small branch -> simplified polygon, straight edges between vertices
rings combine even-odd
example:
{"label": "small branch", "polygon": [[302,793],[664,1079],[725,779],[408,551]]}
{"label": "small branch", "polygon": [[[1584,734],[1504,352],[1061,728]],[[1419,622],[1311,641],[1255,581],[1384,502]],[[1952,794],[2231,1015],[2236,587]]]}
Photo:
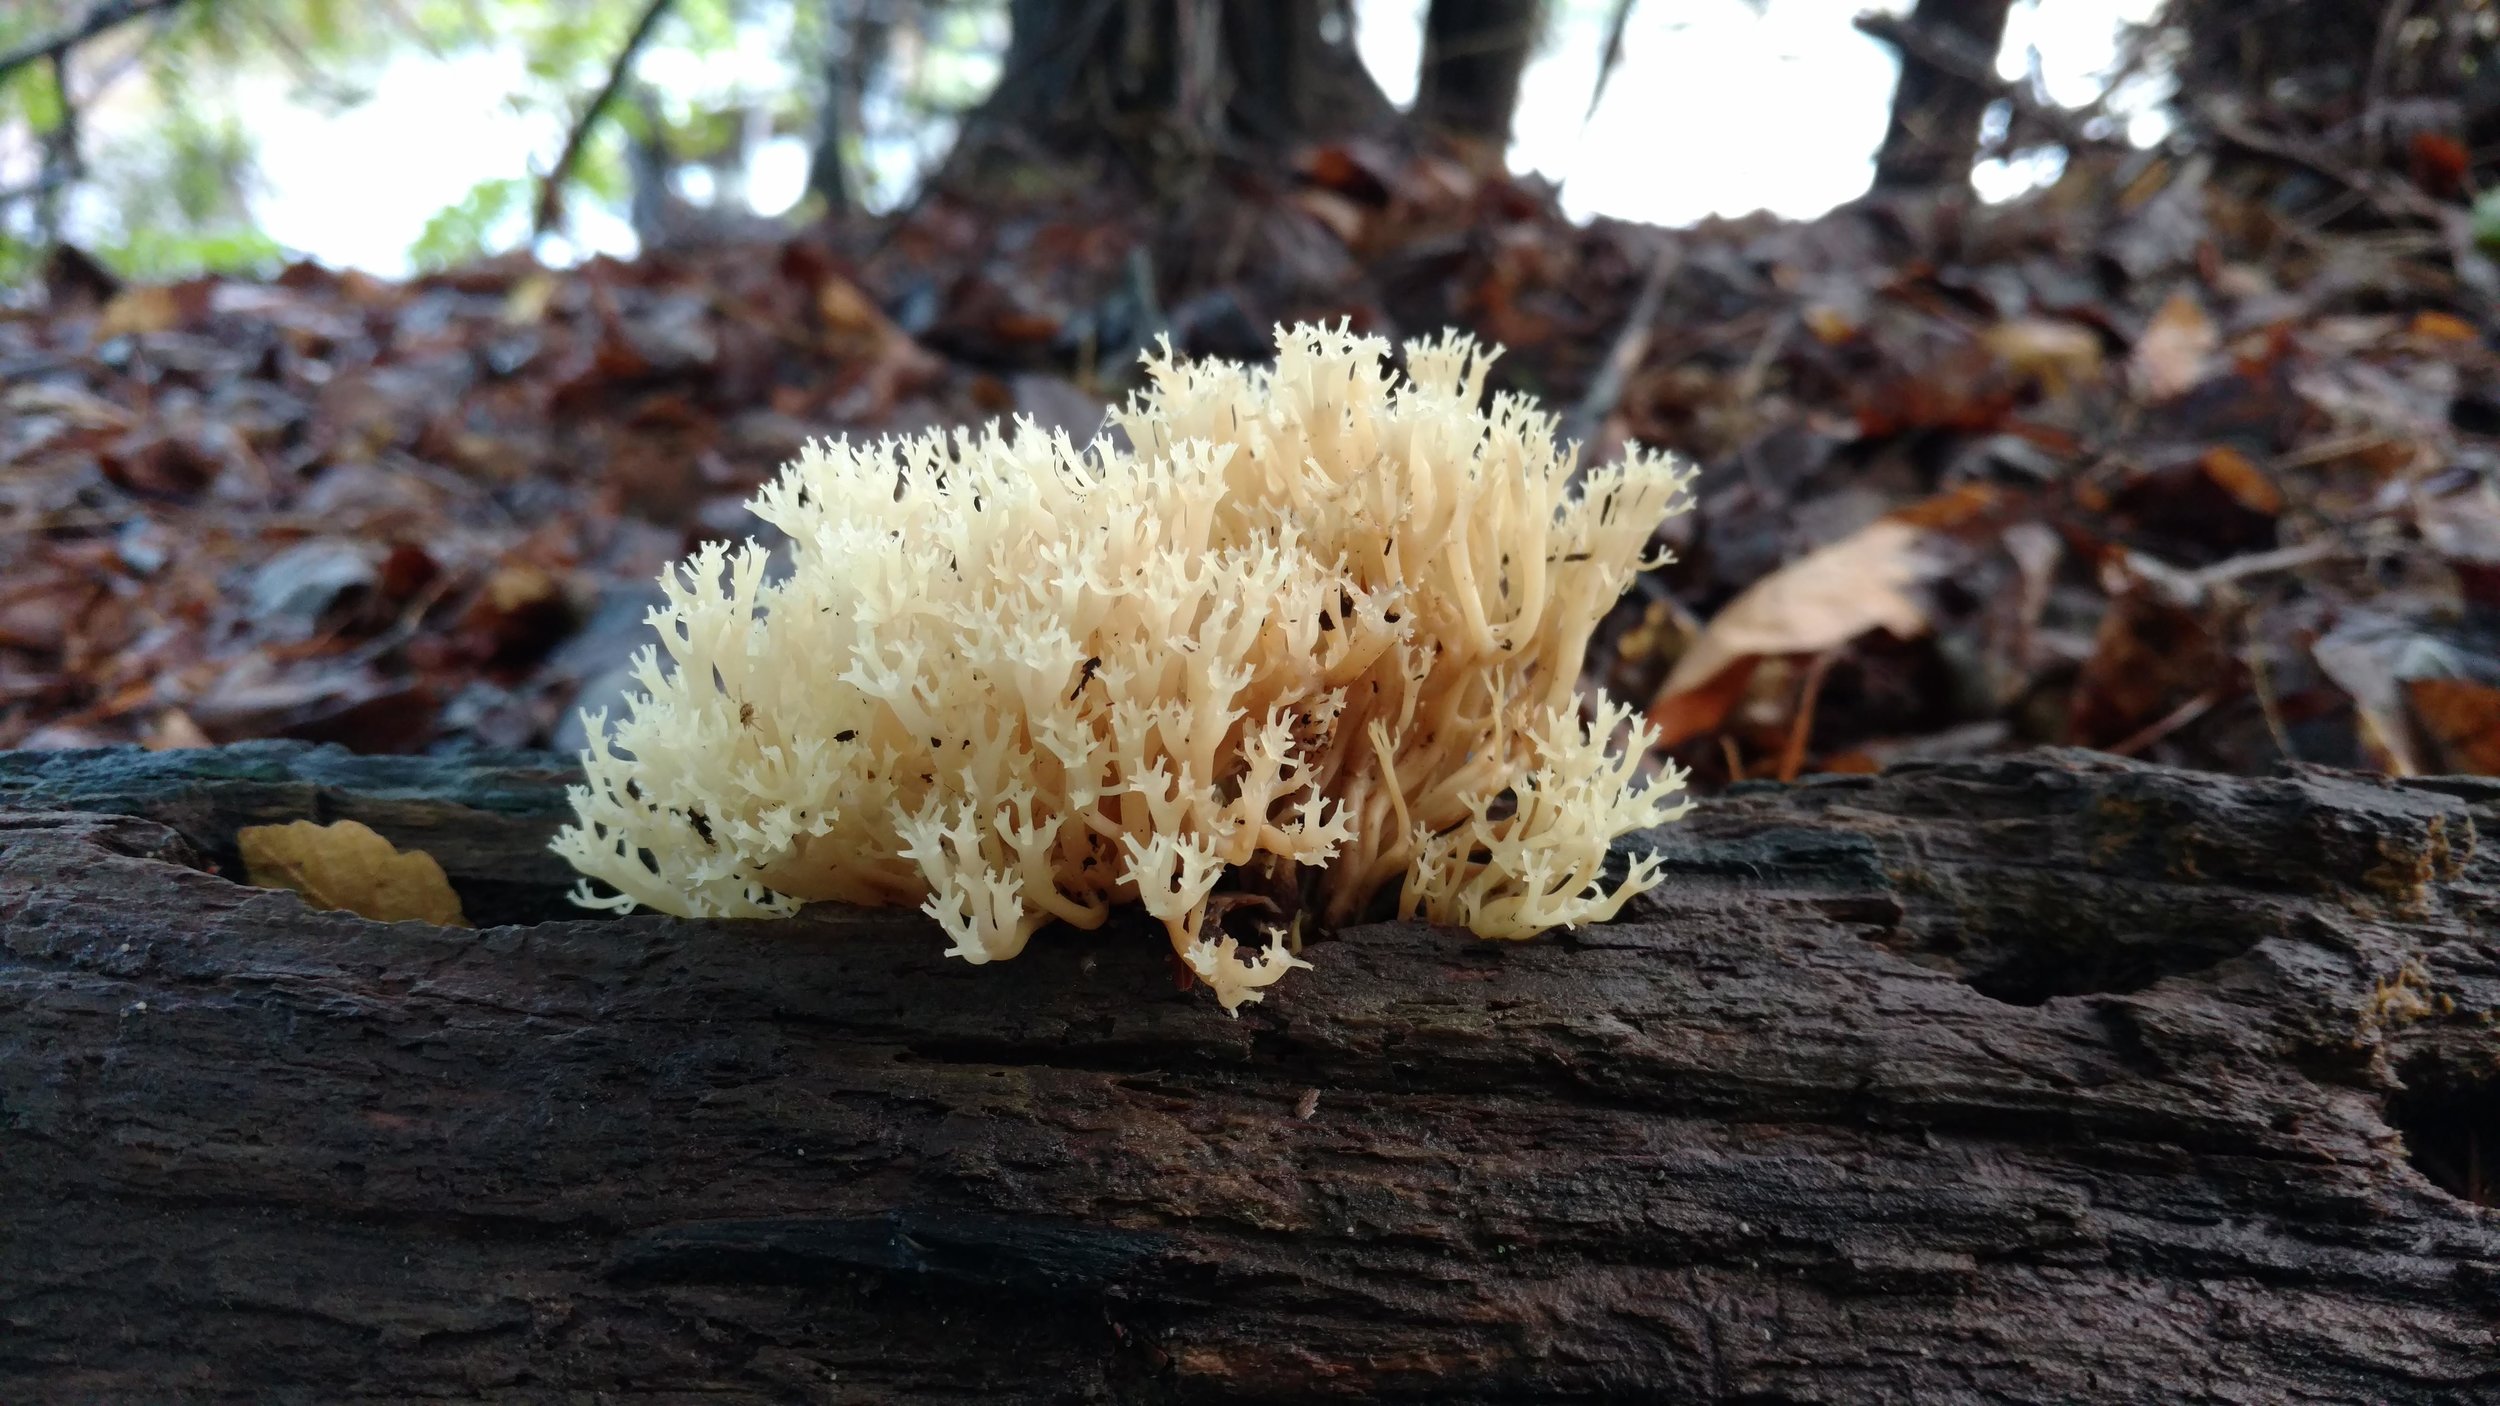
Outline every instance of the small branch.
{"label": "small branch", "polygon": [[2447,222],[2445,207],[2409,184],[2375,172],[2356,171],[2321,146],[2297,137],[2267,132],[2246,119],[2234,104],[2211,99],[2196,105],[2196,110],[2215,134],[2233,146],[2306,169],[2316,175],[2340,185],[2384,215],[2414,219],[2444,228]]}
{"label": "small branch", "polygon": [[42,171],[35,179],[14,187],[0,188],[0,210],[23,201],[42,198],[67,186],[71,180],[70,173],[56,168]]}
{"label": "small branch", "polygon": [[1579,441],[1584,455],[1577,472],[1584,474],[1592,467],[1585,456],[1594,450],[1594,438],[1626,390],[1629,378],[1646,356],[1668,283],[1682,262],[1678,244],[1662,241],[1625,323],[1579,404],[1565,418],[1561,429],[1564,442]]}
{"label": "small branch", "polygon": [[1841,651],[1837,649],[1827,649],[1814,656],[1802,681],[1791,730],[1780,758],[1777,779],[1783,783],[1793,782],[1801,770],[1806,756],[1820,692],[1829,670]]}
{"label": "small branch", "polygon": [[1636,0],[1615,0],[1609,17],[1601,54],[1600,68],[1593,86],[1588,107],[1583,117],[1583,126],[1593,119],[1611,78],[1621,61],[1627,27]]}
{"label": "small branch", "polygon": [[59,121],[43,142],[42,169],[47,181],[37,203],[38,227],[46,244],[61,242],[59,191],[83,177],[84,170],[80,136],[79,110],[72,90],[69,69],[69,51],[66,47],[52,52],[48,61],[60,111]]}
{"label": "small branch", "polygon": [[0,78],[4,78],[17,69],[41,60],[56,59],[70,49],[100,34],[135,19],[176,8],[186,0],[103,0],[68,28],[0,53]]}
{"label": "small branch", "polygon": [[650,0],[613,61],[605,81],[575,121],[554,164],[542,182],[534,219],[533,235],[544,235],[561,219],[563,194],[589,135],[624,84],[640,52],[673,0]]}

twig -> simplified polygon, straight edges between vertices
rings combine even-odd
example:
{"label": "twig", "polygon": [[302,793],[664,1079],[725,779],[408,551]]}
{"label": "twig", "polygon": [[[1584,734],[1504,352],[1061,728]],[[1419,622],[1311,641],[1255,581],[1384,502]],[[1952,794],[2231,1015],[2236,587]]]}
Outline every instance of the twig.
{"label": "twig", "polygon": [[350,105],[356,100],[353,91],[344,85],[334,83],[322,73],[320,63],[299,44],[276,16],[263,12],[254,15],[259,28],[302,89],[319,97],[324,102],[340,108]]}
{"label": "twig", "polygon": [[2400,436],[2384,431],[2368,431],[2328,440],[2278,456],[2270,464],[2270,470],[2276,474],[2330,462],[2379,449],[2400,442]]}
{"label": "twig", "polygon": [[2265,132],[2243,119],[2229,104],[2210,100],[2197,104],[2197,111],[2214,132],[2232,145],[2306,169],[2362,197],[2384,215],[2402,215],[2444,228],[2446,209],[2408,184],[2349,169],[2328,152],[2298,138]]}
{"label": "twig", "polygon": [[1600,67],[1593,86],[1590,100],[1583,118],[1584,129],[1594,117],[1611,78],[1621,61],[1624,48],[1624,39],[1631,13],[1638,0],[1615,0],[1610,14],[1600,60]]}
{"label": "twig", "polygon": [[42,169],[36,178],[22,185],[0,189],[0,210],[20,201],[45,197],[67,186],[74,178],[72,173],[56,165]]}
{"label": "twig", "polygon": [[563,194],[589,135],[624,84],[639,53],[674,0],[650,0],[615,57],[604,83],[575,121],[556,160],[542,183],[534,217],[533,234],[544,235],[561,219]]}
{"label": "twig", "polygon": [[2411,0],[2393,0],[2386,8],[2373,49],[2366,80],[2360,120],[2369,158],[2374,165],[2384,161],[2387,122],[2385,108],[2388,88],[2399,39],[2410,16]]}
{"label": "twig", "polygon": [[2274,549],[2231,557],[2188,573],[2189,578],[2200,588],[2208,588],[2253,576],[2291,569],[2336,557],[2348,551],[2344,544],[2327,536]]}
{"label": "twig", "polygon": [[178,7],[186,0],[104,0],[87,11],[81,19],[67,28],[0,54],[0,79],[35,61],[57,57],[87,40],[132,20]]}
{"label": "twig", "polygon": [[2274,688],[2265,653],[2253,640],[2241,653],[2241,662],[2248,672],[2262,718],[2283,760],[2296,763],[2300,760],[2282,714],[2279,699]]}
{"label": "twig", "polygon": [[50,54],[49,65],[60,113],[58,122],[44,141],[43,167],[47,175],[57,173],[60,179],[42,192],[37,203],[38,224],[46,243],[58,243],[61,237],[58,191],[82,178],[85,172],[80,133],[80,113],[70,82],[68,51],[67,47]]}
{"label": "twig", "polygon": [[[1579,404],[1565,418],[1562,429],[1565,442],[1578,441],[1586,450],[1620,400],[1631,376],[1646,356],[1668,284],[1681,263],[1680,247],[1672,242],[1661,242],[1625,323]],[[1578,468],[1583,474],[1591,466],[1584,457]]]}
{"label": "twig", "polygon": [[2108,754],[2123,757],[2132,756],[2152,746],[2198,719],[2222,700],[2220,689],[2210,689],[2193,697],[2161,718],[2147,725],[2128,737],[2102,750]]}
{"label": "twig", "polygon": [[1783,783],[1793,782],[1801,770],[1806,754],[1820,691],[1829,670],[1840,651],[1828,648],[1814,657],[1801,684],[1796,714],[1779,762],[1777,777]]}

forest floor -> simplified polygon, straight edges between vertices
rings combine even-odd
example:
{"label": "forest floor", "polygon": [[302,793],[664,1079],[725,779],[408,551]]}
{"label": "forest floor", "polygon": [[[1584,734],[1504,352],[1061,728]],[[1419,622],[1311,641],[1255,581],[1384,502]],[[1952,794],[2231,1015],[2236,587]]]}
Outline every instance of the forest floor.
{"label": "forest floor", "polygon": [[2059,185],[2007,206],[1871,199],[1812,222],[1722,221],[1683,231],[1565,219],[1547,188],[1388,148],[1335,147],[1172,210],[1069,191],[999,207],[936,197],[894,222],[549,271],[516,259],[398,285],[299,265],[273,280],[123,287],[75,255],[56,259],[40,309],[0,313],[0,747],[183,746],[278,735],[386,751],[576,743],[575,707],[613,697],[661,568],[702,539],[750,531],[741,501],[806,439],[1026,416],[1084,437],[1157,334],[1195,353],[1258,357],[1275,321],[1335,316],[1395,337],[1459,326],[1509,349],[1496,380],[1540,396],[1602,459],[1627,439],[1674,448],[1700,465],[1695,510],[1669,526],[1676,563],[1642,581],[1603,630],[1591,680],[1646,705],[1704,786],[2058,742],[2238,774],[2297,760],[2403,773],[2500,770],[2500,280],[2461,228],[2403,190],[2221,175],[2207,158],[2079,159]]}

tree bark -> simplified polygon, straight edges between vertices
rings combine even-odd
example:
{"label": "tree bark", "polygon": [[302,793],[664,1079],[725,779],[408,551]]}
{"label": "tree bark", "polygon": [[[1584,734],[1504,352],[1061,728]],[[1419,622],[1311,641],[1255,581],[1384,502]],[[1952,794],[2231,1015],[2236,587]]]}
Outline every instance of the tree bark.
{"label": "tree bark", "polygon": [[1545,0],[1433,0],[1427,13],[1414,116],[1419,123],[1485,147],[1495,160],[1507,149],[1523,74],[1545,21]]}
{"label": "tree bark", "polygon": [[962,147],[978,163],[1045,155],[1061,160],[1110,150],[1150,168],[1226,153],[1272,155],[1306,142],[1346,136],[1393,120],[1393,110],[1356,55],[1345,0],[1010,0],[1011,37],[998,89],[968,121]]}
{"label": "tree bark", "polygon": [[850,172],[850,148],[866,141],[865,100],[868,87],[888,54],[895,22],[890,0],[824,0],[826,43],[820,75],[824,93],[809,170],[809,188],[823,200],[829,213],[839,216],[859,210],[865,195]]}
{"label": "tree bark", "polygon": [[[1663,833],[1670,880],[1619,922],[1517,945],[1396,923],[1345,931],[1239,1021],[1175,984],[1150,932],[1047,933],[1013,964],[967,968],[915,914],[819,908],[782,923],[558,919],[563,871],[544,850],[567,770],[544,758],[379,759],[262,743],[212,752],[1,757],[0,989],[0,1401],[972,1401],[2459,1402],[2500,1400],[2500,1090],[2492,1070],[2500,1002],[2500,782],[2198,776],[2069,752],[1733,792]],[[374,924],[220,878],[242,823],[355,817],[446,864],[483,929]]]}
{"label": "tree bark", "polygon": [[[1877,154],[1876,189],[1931,189],[1967,186],[1978,151],[1982,124],[1993,94],[1967,76],[1905,49],[1888,127]],[[1918,0],[1907,24],[1985,66],[1993,64],[2001,46],[2012,0]]]}

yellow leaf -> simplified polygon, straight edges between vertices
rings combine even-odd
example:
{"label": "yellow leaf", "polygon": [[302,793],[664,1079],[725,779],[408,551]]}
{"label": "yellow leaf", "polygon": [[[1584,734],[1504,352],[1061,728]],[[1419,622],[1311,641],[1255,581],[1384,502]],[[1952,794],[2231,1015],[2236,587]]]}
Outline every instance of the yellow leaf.
{"label": "yellow leaf", "polygon": [[325,826],[306,821],[243,828],[236,836],[250,881],[254,886],[293,889],[315,908],[351,911],[378,922],[420,921],[449,926],[468,926],[458,900],[437,860],[422,851],[399,852],[388,840],[360,822],[345,820]]}

